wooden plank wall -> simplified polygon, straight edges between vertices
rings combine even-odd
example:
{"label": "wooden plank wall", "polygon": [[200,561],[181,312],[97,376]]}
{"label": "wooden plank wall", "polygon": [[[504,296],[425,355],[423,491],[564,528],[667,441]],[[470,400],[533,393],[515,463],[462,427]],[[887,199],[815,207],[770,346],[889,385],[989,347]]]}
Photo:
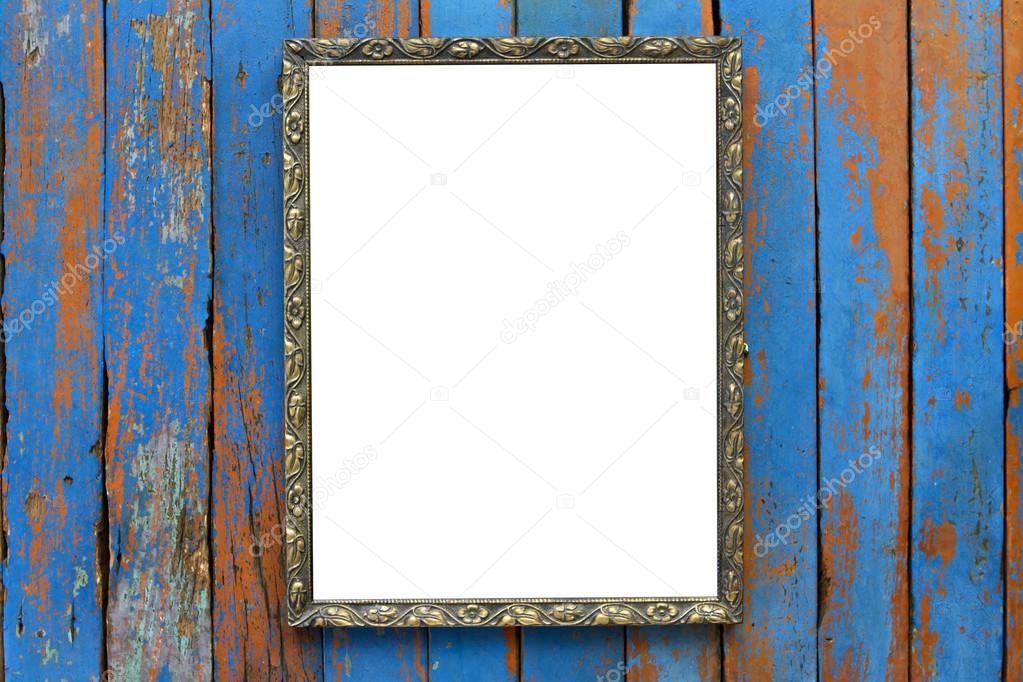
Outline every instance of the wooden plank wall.
{"label": "wooden plank wall", "polygon": [[[2,650],[4,678],[34,680],[250,679],[255,680],[607,681],[885,679],[1022,679],[1023,666],[1023,0],[280,0],[60,0],[9,0],[0,9],[0,90],[2,194]],[[734,627],[544,629],[296,630],[286,626],[282,572],[281,411],[280,41],[286,36],[586,34],[691,34],[717,32],[744,36],[748,319],[746,621]]]}

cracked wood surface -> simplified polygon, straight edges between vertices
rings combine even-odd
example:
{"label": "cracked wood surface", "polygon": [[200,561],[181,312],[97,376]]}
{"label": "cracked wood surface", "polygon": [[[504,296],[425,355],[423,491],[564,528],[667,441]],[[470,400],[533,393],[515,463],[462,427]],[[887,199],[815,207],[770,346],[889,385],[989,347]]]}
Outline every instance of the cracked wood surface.
{"label": "cracked wood surface", "polygon": [[[1020,384],[1023,296],[1023,2],[1019,0],[880,2],[725,0],[420,0],[157,0],[147,3],[124,0],[12,0],[0,9],[0,113],[3,119],[3,531],[3,669],[10,679],[219,679],[500,681],[890,679],[1017,679],[1023,672],[1023,527]],[[280,122],[275,101],[283,36],[711,33],[715,30],[744,36],[747,325],[746,622],[736,627],[521,629],[294,630],[285,624],[281,537]],[[825,504],[806,503],[871,446],[880,454]],[[788,524],[787,538],[761,555],[756,543]],[[876,17],[878,27],[846,51],[842,41]],[[831,68],[808,77],[838,47]]]}

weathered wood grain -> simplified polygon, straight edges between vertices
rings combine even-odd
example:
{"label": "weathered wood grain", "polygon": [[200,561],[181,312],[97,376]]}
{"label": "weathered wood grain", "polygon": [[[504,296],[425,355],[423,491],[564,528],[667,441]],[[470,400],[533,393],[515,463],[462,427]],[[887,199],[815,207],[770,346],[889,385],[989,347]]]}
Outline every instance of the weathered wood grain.
{"label": "weathered wood grain", "polygon": [[626,0],[627,10],[627,21],[626,26],[630,35],[640,36],[647,35],[713,35],[715,31],[714,0]]}
{"label": "weathered wood grain", "polygon": [[[607,675],[611,671],[619,672],[625,668],[625,635],[623,627],[598,627],[594,628],[527,628],[522,631],[521,675],[523,680],[534,682],[592,681],[595,675]],[[618,35],[622,30],[622,3],[611,0],[516,0],[517,31],[518,35]]]}
{"label": "weathered wood grain", "polygon": [[[664,682],[695,679],[718,680],[721,673],[721,627],[711,625],[680,625],[660,627],[630,627],[626,628],[628,680],[642,682]],[[714,33],[714,20],[711,0],[629,0],[627,27],[631,35],[697,35]]]}
{"label": "weathered wood grain", "polygon": [[720,0],[722,33],[743,36],[745,141],[744,166],[746,213],[746,333],[749,349],[745,418],[748,455],[746,459],[745,623],[725,629],[725,670],[727,679],[816,680],[817,674],[817,511],[813,503],[817,492],[814,185],[813,156],[814,139],[812,83],[799,79],[812,71],[811,2],[766,3],[761,0]]}
{"label": "weathered wood grain", "polygon": [[[354,628],[349,630],[328,629],[324,631],[323,640],[325,679],[349,682],[373,682],[380,680],[411,681],[428,679],[429,636],[426,629],[401,628],[375,629]],[[316,0],[316,35],[324,37],[359,37],[367,35],[414,37],[418,35],[418,4],[413,0],[373,0],[366,2],[355,2],[351,0]]]}
{"label": "weathered wood grain", "polygon": [[324,645],[325,679],[337,682],[376,682],[384,680],[396,682],[426,682],[429,678],[429,635],[427,628],[337,628],[324,630]]}
{"label": "weathered wood grain", "polygon": [[208,543],[210,426],[211,422],[209,316],[211,297],[210,158],[211,146],[209,5],[203,0],[138,2],[109,0],[107,8],[106,226],[108,238],[123,235],[124,242],[108,259],[105,274],[104,336],[109,380],[106,484],[109,501],[110,574],[107,631],[109,667],[116,679],[209,679],[211,670],[210,557]]}
{"label": "weathered wood grain", "polygon": [[1000,332],[1004,322],[1001,286],[1002,268],[1001,18],[998,0],[972,0],[954,3],[941,0],[917,0],[911,3],[912,90],[913,358],[913,375],[912,606],[912,676],[916,679],[997,679],[1002,672],[1003,598],[1000,570],[1003,546],[1003,355]]}
{"label": "weathered wood grain", "polygon": [[623,3],[606,0],[516,0],[516,33],[523,36],[542,35],[621,35],[623,28]]}
{"label": "weathered wood grain", "polygon": [[420,19],[418,0],[312,0],[315,4],[315,30],[318,37],[354,37],[381,36],[414,37],[418,35]]}
{"label": "weathered wood grain", "polygon": [[282,428],[283,405],[282,332],[283,289],[281,259],[283,228],[281,214],[281,102],[277,84],[284,38],[311,35],[311,5],[280,0],[268,0],[255,4],[226,0],[213,1],[213,117],[214,121],[213,218],[214,225],[213,348],[214,455],[212,465],[212,499],[214,671],[216,679],[280,680],[320,679],[322,675],[322,638],[319,630],[291,628],[287,624],[283,562],[284,522]]}
{"label": "weathered wood grain", "polygon": [[1023,0],[1004,0],[1002,7],[1004,172],[1005,252],[1005,324],[1003,332],[1006,343],[1006,380],[1009,396],[1006,419],[1006,481],[1005,640],[1005,679],[1015,679],[1023,676],[1023,485],[1023,449],[1023,410],[1019,392],[1023,376]]}
{"label": "weathered wood grain", "polygon": [[0,13],[0,74],[4,127],[3,190],[3,340],[6,363],[3,477],[4,506],[3,619],[4,670],[9,679],[97,679],[103,672],[103,591],[106,571],[102,491],[102,288],[104,249],[103,208],[103,19],[101,3],[87,0],[61,3],[9,2]]}
{"label": "weathered wood grain", "polygon": [[909,492],[908,429],[910,296],[909,291],[908,146],[906,3],[902,1],[866,0],[854,4],[836,0],[814,1],[816,87],[819,298],[820,535],[818,660],[822,679],[905,679],[908,673],[908,517]]}
{"label": "weathered wood grain", "polygon": [[1015,388],[1009,394],[1006,415],[1006,497],[1006,595],[1004,648],[1005,652],[1004,679],[1015,680],[1023,677],[1023,602],[1023,520],[1023,506],[1021,502],[1020,481],[1023,476],[1023,398],[1019,389]]}
{"label": "weathered wood grain", "polygon": [[421,32],[423,36],[451,37],[464,36],[504,36],[513,34],[513,0],[420,0]]}

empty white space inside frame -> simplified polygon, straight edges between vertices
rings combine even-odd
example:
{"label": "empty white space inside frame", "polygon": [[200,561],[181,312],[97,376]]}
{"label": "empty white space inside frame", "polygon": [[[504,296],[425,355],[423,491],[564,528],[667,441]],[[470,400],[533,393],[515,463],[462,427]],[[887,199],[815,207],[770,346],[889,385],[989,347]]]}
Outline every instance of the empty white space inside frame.
{"label": "empty white space inside frame", "polygon": [[717,297],[715,68],[714,64],[333,65],[309,68],[312,423],[313,597],[318,600],[455,599],[713,598],[717,593]]}

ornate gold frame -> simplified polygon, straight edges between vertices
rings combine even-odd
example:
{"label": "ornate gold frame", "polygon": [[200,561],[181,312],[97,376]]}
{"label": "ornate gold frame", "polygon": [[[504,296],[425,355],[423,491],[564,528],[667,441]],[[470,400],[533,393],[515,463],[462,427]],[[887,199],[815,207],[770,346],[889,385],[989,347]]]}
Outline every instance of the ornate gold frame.
{"label": "ornate gold frame", "polygon": [[[284,437],[287,496],[286,565],[289,622],[295,626],[463,626],[741,623],[743,612],[743,366],[747,352],[743,335],[743,233],[740,39],[729,37],[513,37],[509,38],[311,39],[285,40],[282,84],[284,128],[283,153],[284,196],[285,406]],[[714,63],[717,67],[718,243],[718,366],[719,370],[718,519],[718,596],[711,598],[482,600],[316,601],[312,599],[311,538],[311,446],[308,197],[308,69],[309,65],[511,63],[592,63],[615,62]]]}

